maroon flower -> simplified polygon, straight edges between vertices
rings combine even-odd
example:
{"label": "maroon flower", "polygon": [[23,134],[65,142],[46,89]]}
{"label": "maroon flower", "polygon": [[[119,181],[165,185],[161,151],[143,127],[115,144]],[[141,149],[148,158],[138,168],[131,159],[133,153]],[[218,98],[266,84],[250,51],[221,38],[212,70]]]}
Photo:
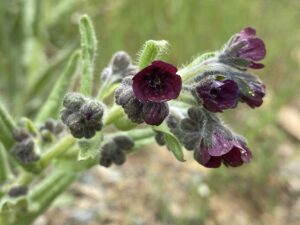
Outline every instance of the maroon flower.
{"label": "maroon flower", "polygon": [[237,167],[242,165],[242,164],[250,162],[252,158],[252,154],[248,148],[245,143],[240,140],[231,139],[233,140],[227,140],[223,135],[218,133],[214,133],[212,137],[212,146],[207,146],[202,142],[199,149],[196,149],[194,153],[194,158],[202,165],[209,168],[216,168],[220,167],[222,162],[225,166],[229,167]]}
{"label": "maroon flower", "polygon": [[144,103],[147,102],[155,102],[159,103],[161,102],[165,102],[169,100],[177,98],[181,90],[182,83],[180,76],[176,74],[177,68],[170,64],[166,63],[162,61],[153,61],[152,64],[146,67],[135,75],[133,78],[133,85],[132,85],[134,93],[136,97],[139,101]]}
{"label": "maroon flower", "polygon": [[232,108],[236,107],[238,98],[238,86],[235,81],[227,79],[227,80],[220,81],[214,80],[210,80],[196,87],[197,92],[200,97],[202,98],[204,107],[210,111],[213,112],[221,112],[225,109]]}
{"label": "maroon flower", "polygon": [[246,102],[251,108],[253,108],[261,106],[263,102],[263,98],[265,95],[265,85],[259,82],[253,81],[248,82],[248,83],[250,90],[246,93],[240,93],[240,97],[242,102]]}
{"label": "maroon flower", "polygon": [[254,69],[260,69],[264,67],[264,65],[256,62],[263,60],[266,54],[266,49],[263,40],[256,36],[256,30],[250,27],[246,27],[248,28],[244,28],[241,32],[236,35],[236,39],[233,42],[234,44],[243,46],[236,52],[236,57],[238,57],[244,59],[249,60],[250,64],[249,68],[250,67]]}

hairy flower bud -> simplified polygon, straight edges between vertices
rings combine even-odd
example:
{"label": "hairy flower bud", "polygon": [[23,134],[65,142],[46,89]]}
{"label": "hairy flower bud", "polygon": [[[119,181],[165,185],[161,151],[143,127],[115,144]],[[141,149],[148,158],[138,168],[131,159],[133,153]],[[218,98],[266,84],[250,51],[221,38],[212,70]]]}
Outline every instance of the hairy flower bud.
{"label": "hairy flower bud", "polygon": [[[114,140],[112,139],[102,146],[101,153],[99,164],[105,167],[109,167],[114,163],[117,165],[122,165],[126,160],[126,155]],[[118,142],[119,144],[121,143],[119,142]]]}
{"label": "hairy flower bud", "polygon": [[28,187],[26,186],[15,186],[11,188],[8,193],[9,196],[14,198],[26,195],[28,191]]}
{"label": "hairy flower bud", "polygon": [[116,104],[121,105],[123,108],[129,119],[133,122],[138,124],[143,122],[142,115],[142,110],[143,104],[140,102],[138,100],[134,95],[131,85],[132,85],[132,78],[130,77],[126,77],[128,78],[124,78],[121,84],[117,89],[115,92],[115,96]]}
{"label": "hairy flower bud", "polygon": [[155,134],[155,139],[158,144],[158,145],[162,146],[166,144],[165,140],[164,135],[162,132],[156,131]]}
{"label": "hairy flower bud", "polygon": [[148,103],[144,103],[142,110],[142,117],[144,121],[148,124],[153,125],[160,125],[168,115],[169,113],[169,109],[168,104],[163,102],[162,103],[150,102],[146,102]]}
{"label": "hairy flower bud", "polygon": [[26,139],[19,143],[15,144],[11,150],[11,154],[17,158],[20,161],[25,164],[29,164],[29,163],[37,161],[40,157],[35,153],[34,148],[34,144],[33,140],[29,139]]}
{"label": "hairy flower bud", "polygon": [[117,52],[113,55],[111,65],[112,65],[112,69],[113,73],[118,73],[127,69],[131,63],[131,59],[128,53],[124,51],[120,51],[118,52]]}
{"label": "hairy flower bud", "polygon": [[113,140],[116,144],[121,150],[129,150],[133,148],[134,146],[134,142],[130,137],[122,135],[123,136],[117,136],[113,138]]}
{"label": "hairy flower bud", "polygon": [[[63,104],[66,108],[61,111],[61,118],[64,124],[68,126],[70,130],[72,135],[76,138],[80,138],[84,137],[86,138],[90,138],[94,136],[96,132],[101,130],[103,125],[102,121],[103,113],[104,109],[101,103],[95,100],[90,100],[85,98],[80,98],[81,95],[73,95],[78,97],[72,99],[76,99],[74,105],[71,100],[72,98],[67,95],[67,100],[68,104]],[[82,103],[82,99],[84,99]],[[77,100],[80,99],[80,101]]]}
{"label": "hairy flower bud", "polygon": [[63,102],[63,106],[68,109],[72,111],[76,111],[86,102],[86,98],[81,94],[79,93],[75,93],[75,92],[73,93],[67,93],[64,98]]}
{"label": "hairy flower bud", "polygon": [[16,141],[21,142],[24,140],[25,140],[31,137],[31,135],[25,128],[19,127],[15,129],[14,129],[13,133],[13,137]]}

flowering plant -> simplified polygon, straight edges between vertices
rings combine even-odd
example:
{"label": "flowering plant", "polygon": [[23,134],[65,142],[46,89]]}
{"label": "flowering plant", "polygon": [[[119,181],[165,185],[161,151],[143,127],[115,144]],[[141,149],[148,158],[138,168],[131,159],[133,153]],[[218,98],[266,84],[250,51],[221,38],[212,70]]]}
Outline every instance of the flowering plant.
{"label": "flowering plant", "polygon": [[[160,59],[169,46],[168,41],[147,41],[140,52],[136,63],[132,62],[131,57],[124,51],[115,53],[107,67],[103,69],[100,79],[101,83],[99,87],[95,85],[94,61],[97,50],[97,40],[92,23],[88,16],[82,16],[79,23],[81,38],[81,48],[73,52],[65,69],[34,119],[24,118],[16,120],[10,116],[3,104],[0,105],[0,181],[1,187],[0,218],[3,224],[28,225],[49,206],[76,178],[81,172],[98,164],[109,168],[112,164],[121,165],[126,161],[127,155],[139,151],[142,147],[156,142],[167,147],[179,161],[184,162],[183,146],[186,150],[192,151],[196,161],[203,166],[209,168],[217,168],[223,164],[228,167],[237,167],[249,162],[252,158],[252,154],[247,144],[246,139],[235,133],[221,121],[217,114],[229,109],[237,107],[239,102],[248,104],[252,108],[258,107],[262,104],[266,86],[248,69],[260,69],[265,66],[259,62],[265,57],[266,51],[264,42],[257,36],[254,28],[246,28],[232,37],[220,51],[201,55],[188,64],[179,68]],[[81,71],[80,86],[69,84],[79,64]],[[22,212],[22,221],[18,218]]]}

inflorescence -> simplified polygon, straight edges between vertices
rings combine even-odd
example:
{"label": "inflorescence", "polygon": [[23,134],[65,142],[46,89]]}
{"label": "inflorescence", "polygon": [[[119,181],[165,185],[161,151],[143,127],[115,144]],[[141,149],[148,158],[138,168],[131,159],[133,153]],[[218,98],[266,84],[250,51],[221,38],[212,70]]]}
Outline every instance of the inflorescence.
{"label": "inflorescence", "polygon": [[[179,70],[175,66],[160,60],[153,60],[148,66],[141,68],[132,64],[130,56],[125,52],[118,52],[113,56],[110,64],[102,72],[102,81],[109,80],[108,84],[120,83],[115,92],[115,103],[123,108],[125,114],[131,123],[140,124],[144,123],[152,126],[155,139],[159,145],[165,145],[168,140],[163,132],[156,128],[166,124],[171,134],[188,150],[193,151],[195,160],[202,165],[209,168],[216,168],[223,164],[230,167],[237,167],[251,160],[252,154],[248,147],[245,139],[235,133],[218,118],[217,113],[221,113],[228,109],[236,108],[239,103],[245,103],[252,108],[261,106],[265,95],[265,85],[247,69],[261,69],[265,66],[259,61],[264,59],[266,52],[265,44],[261,38],[257,37],[255,29],[249,27],[234,35],[230,39],[221,50],[196,59],[189,65]],[[75,138],[92,138],[103,126],[102,119],[105,107],[101,102],[86,97],[78,93],[70,93],[65,96],[63,103],[64,108],[61,112],[61,119]],[[134,141],[125,136],[108,139],[101,148],[100,165],[107,167],[114,163],[120,165],[126,161],[126,152],[134,147]]]}

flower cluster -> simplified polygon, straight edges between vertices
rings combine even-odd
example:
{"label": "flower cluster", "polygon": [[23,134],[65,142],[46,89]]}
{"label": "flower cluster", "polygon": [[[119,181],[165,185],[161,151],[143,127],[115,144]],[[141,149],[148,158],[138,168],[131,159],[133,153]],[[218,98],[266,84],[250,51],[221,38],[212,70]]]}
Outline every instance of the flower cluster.
{"label": "flower cluster", "polygon": [[64,108],[61,112],[61,118],[63,123],[69,128],[72,135],[76,138],[83,138],[81,137],[90,138],[95,135],[96,131],[100,131],[102,128],[103,107],[101,103],[95,100],[91,100],[86,98],[82,95],[78,93],[68,93],[65,97],[63,103]]}
{"label": "flower cluster", "polygon": [[105,167],[109,167],[114,163],[117,165],[122,165],[126,160],[126,153],[134,147],[134,143],[133,140],[126,136],[117,136],[115,137],[104,144],[101,149],[101,156],[99,164]]}
{"label": "flower cluster", "polygon": [[[247,68],[260,69],[265,66],[260,62],[266,56],[266,49],[263,40],[256,36],[256,30],[248,27],[233,36],[221,51],[213,54],[209,57],[192,63],[192,68],[204,66],[202,70],[185,80],[180,77],[185,75],[178,73],[176,67],[162,61],[154,61],[148,66],[142,69],[133,76],[129,76],[123,79],[121,84],[115,93],[116,103],[122,107],[130,120],[136,123],[145,123],[151,125],[160,125],[166,118],[169,129],[186,149],[194,151],[194,159],[204,166],[210,168],[219,167],[222,163],[226,166],[235,167],[251,161],[252,155],[244,139],[235,134],[214,114],[229,109],[236,108],[239,102],[248,104],[251,108],[259,107],[262,103],[265,92],[265,85],[254,75],[248,72]],[[155,138],[158,144],[162,145],[167,144],[163,132],[155,131]],[[183,102],[191,107],[185,112],[177,103]],[[169,101],[174,102],[171,107]],[[182,92],[183,97],[178,99]]]}
{"label": "flower cluster", "polygon": [[226,166],[234,167],[239,166],[250,161],[253,156],[247,146],[246,142],[240,137],[236,135],[228,128],[214,115],[204,110],[193,107],[188,110],[187,116],[182,119],[173,116],[168,119],[168,125],[173,133],[174,133],[186,148],[188,150],[193,150],[195,160],[204,166],[210,168],[218,168],[222,163]]}
{"label": "flower cluster", "polygon": [[13,137],[18,143],[15,144],[10,151],[12,155],[24,164],[28,164],[39,160],[40,156],[36,153],[34,140],[32,134],[24,128],[22,127],[17,127],[13,132]]}
{"label": "flower cluster", "polygon": [[43,141],[48,142],[49,142],[53,141],[54,137],[52,136],[56,136],[63,132],[65,128],[65,126],[62,122],[54,120],[55,119],[47,119],[44,124],[39,128],[39,131]]}

